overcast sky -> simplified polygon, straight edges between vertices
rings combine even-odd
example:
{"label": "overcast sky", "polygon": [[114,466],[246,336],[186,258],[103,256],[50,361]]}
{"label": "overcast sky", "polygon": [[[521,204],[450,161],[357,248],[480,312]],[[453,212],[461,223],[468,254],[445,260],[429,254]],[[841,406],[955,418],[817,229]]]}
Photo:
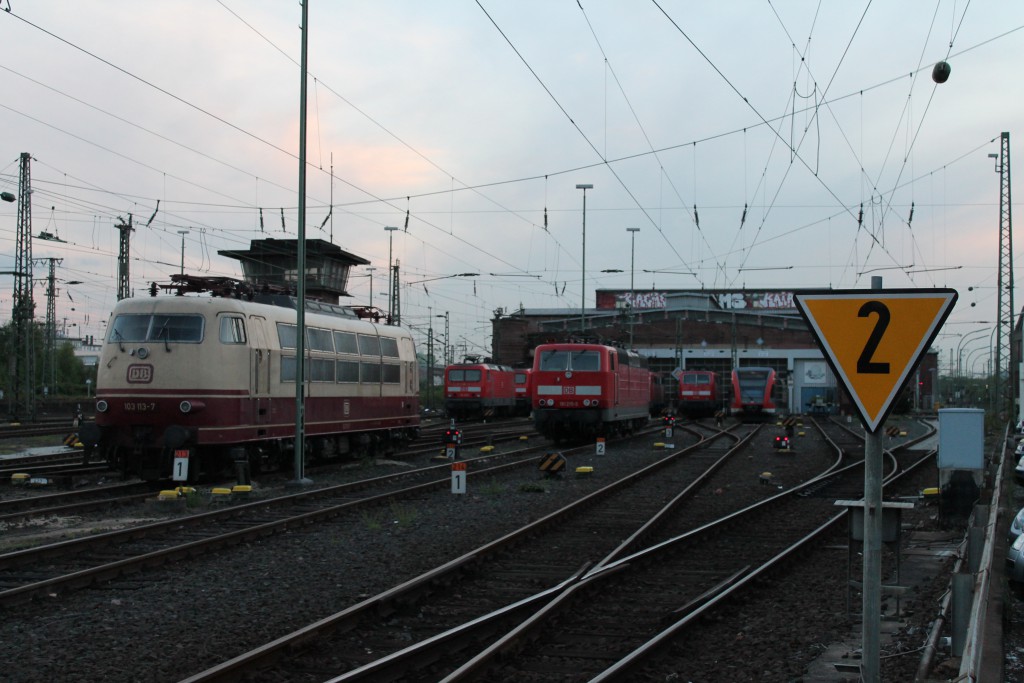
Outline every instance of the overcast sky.
{"label": "overcast sky", "polygon": [[[938,342],[946,365],[950,348],[983,349],[997,312],[999,179],[994,166],[1001,132],[1008,131],[1016,151],[1024,114],[1024,3],[987,0],[874,2],[493,0],[420,2],[314,0],[310,1],[306,233],[371,260],[376,270],[353,269],[348,303],[368,304],[385,308],[390,226],[394,226],[393,257],[400,262],[402,319],[424,339],[428,323],[449,312],[451,341],[477,353],[490,350],[490,320],[497,309],[593,306],[599,288],[711,288],[869,287],[871,275],[882,275],[885,287],[954,287],[961,297]],[[48,232],[64,241],[33,240],[33,256],[61,258],[57,278],[84,284],[61,285],[57,324],[99,336],[116,297],[117,222],[133,217],[131,276],[137,293],[179,271],[184,229],[186,272],[240,277],[236,261],[216,255],[262,237],[297,237],[301,8],[299,3],[263,0],[114,1],[0,0],[0,40],[5,47],[0,72],[0,190],[18,194],[19,154],[31,153],[33,234]],[[0,203],[0,271],[14,267],[17,204]],[[0,322],[10,320],[12,277],[0,278]],[[936,85],[931,69],[943,59],[953,68],[948,82]],[[35,288],[36,316],[45,317],[45,287]],[[583,238],[583,183],[594,185],[586,194],[585,269]],[[981,350],[970,358],[981,372],[989,355]]]}

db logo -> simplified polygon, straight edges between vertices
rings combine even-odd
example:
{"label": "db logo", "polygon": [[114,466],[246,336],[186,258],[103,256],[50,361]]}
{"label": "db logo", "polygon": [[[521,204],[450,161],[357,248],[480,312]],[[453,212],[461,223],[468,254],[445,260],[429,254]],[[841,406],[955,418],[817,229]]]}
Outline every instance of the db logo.
{"label": "db logo", "polygon": [[575,387],[573,386],[564,386],[563,389],[563,393],[566,395],[575,395]]}
{"label": "db logo", "polygon": [[133,364],[128,367],[126,379],[128,383],[151,383],[153,374],[153,367],[148,364]]}

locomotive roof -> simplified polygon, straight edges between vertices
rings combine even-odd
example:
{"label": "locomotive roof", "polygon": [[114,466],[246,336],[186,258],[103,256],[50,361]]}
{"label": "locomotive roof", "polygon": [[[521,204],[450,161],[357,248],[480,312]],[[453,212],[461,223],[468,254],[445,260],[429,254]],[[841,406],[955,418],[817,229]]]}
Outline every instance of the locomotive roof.
{"label": "locomotive roof", "polygon": [[447,366],[447,368],[462,368],[481,367],[489,369],[493,369],[506,371],[510,371],[513,369],[509,366],[491,363],[477,362],[464,362],[462,363],[455,363]]}
{"label": "locomotive roof", "polygon": [[[274,322],[293,322],[297,298],[283,295],[255,295],[252,301],[230,297],[212,296],[182,296],[135,297],[116,302],[112,314],[127,313],[202,313],[212,307],[218,310],[262,315]],[[313,301],[306,301],[306,310],[312,317],[306,316],[307,327],[318,326],[337,328],[339,322],[343,321],[346,328],[363,327],[368,331],[373,330],[385,334],[392,330],[395,336],[409,336],[408,330],[400,326],[389,326],[359,317],[349,309],[337,305]]]}

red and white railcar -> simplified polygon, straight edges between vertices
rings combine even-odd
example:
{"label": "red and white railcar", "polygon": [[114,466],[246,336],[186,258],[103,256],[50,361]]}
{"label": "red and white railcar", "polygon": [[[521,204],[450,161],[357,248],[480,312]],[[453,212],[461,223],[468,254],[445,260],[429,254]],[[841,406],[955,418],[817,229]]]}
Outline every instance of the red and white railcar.
{"label": "red and white railcar", "polygon": [[732,369],[732,384],[731,415],[747,419],[770,419],[776,415],[776,398],[777,390],[775,370],[769,367],[759,367],[745,366]]}

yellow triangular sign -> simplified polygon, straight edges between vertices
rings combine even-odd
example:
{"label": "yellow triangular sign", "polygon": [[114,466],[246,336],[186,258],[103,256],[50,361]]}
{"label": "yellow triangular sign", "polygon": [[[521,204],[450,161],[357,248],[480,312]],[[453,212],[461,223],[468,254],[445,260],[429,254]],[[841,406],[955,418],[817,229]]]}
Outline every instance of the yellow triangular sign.
{"label": "yellow triangular sign", "polygon": [[868,290],[828,290],[794,293],[795,300],[837,378],[852,397],[868,430],[874,432],[887,416],[897,395],[931,344],[956,301],[957,291],[949,289],[928,289]]}

